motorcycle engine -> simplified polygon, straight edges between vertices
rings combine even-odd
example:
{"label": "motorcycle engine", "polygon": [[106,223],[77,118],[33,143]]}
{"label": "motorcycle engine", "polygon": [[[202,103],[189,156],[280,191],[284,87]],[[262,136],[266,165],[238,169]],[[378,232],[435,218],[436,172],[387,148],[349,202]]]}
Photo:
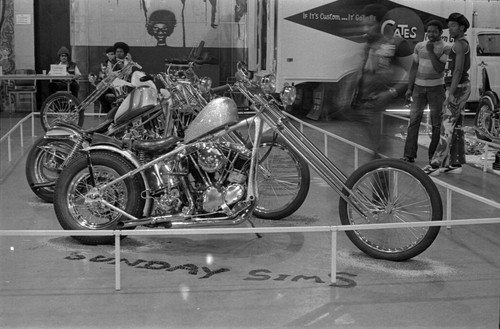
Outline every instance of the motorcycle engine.
{"label": "motorcycle engine", "polygon": [[200,191],[200,203],[204,212],[213,212],[221,209],[226,211],[244,197],[246,193],[246,184],[247,172],[249,168],[251,151],[240,145],[226,142],[220,143],[205,143],[198,149],[193,158],[198,166],[198,170],[199,178],[204,182],[203,187]]}
{"label": "motorcycle engine", "polygon": [[246,196],[248,171],[250,166],[251,151],[239,144],[224,142],[217,143],[211,142],[199,143],[175,160],[157,163],[146,172],[150,187],[150,192],[155,201],[155,215],[182,212],[186,214],[194,212],[199,213],[211,213],[219,211],[229,213],[231,208]]}

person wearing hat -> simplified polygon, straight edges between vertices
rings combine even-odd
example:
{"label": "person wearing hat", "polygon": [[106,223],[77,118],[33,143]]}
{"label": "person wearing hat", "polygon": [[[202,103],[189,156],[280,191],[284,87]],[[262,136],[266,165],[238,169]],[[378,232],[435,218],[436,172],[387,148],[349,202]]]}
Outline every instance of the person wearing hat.
{"label": "person wearing hat", "polygon": [[468,21],[465,16],[459,13],[451,13],[446,21],[449,29],[450,36],[454,41],[450,51],[448,66],[449,73],[445,79],[447,89],[446,94],[446,98],[443,105],[441,130],[440,131],[440,140],[429,165],[423,168],[426,173],[433,176],[439,175],[441,173],[449,173],[460,174],[462,171],[462,164],[465,163],[465,152],[463,132],[461,129],[461,123],[462,113],[465,108],[466,102],[470,95],[471,89],[468,72],[470,68],[470,47],[468,42],[465,37],[465,33],[470,26]]}
{"label": "person wearing hat", "polygon": [[[78,80],[81,76],[81,73],[76,63],[70,60],[70,53],[68,49],[64,45],[58,50],[57,54],[59,58],[59,65],[66,65],[66,70],[68,75],[72,75],[74,76],[69,85],[70,90],[72,94],[76,97],[78,97],[79,87]],[[54,80],[49,83],[49,94],[52,94],[58,91],[66,91],[68,87],[66,82],[62,80]],[[49,70],[49,76],[51,73]]]}
{"label": "person wearing hat", "polygon": [[105,52],[107,58],[107,62],[114,62],[115,60],[115,51],[113,47],[108,47]]}

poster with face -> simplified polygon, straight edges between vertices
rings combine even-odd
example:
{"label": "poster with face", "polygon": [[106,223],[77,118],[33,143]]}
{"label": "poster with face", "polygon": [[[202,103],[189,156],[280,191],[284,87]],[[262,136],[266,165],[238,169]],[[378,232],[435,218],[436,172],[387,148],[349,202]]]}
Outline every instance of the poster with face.
{"label": "poster with face", "polygon": [[227,48],[244,48],[246,32],[246,0],[111,0],[107,1],[97,0],[72,0],[72,38],[75,46],[92,46],[112,44],[118,40],[125,42],[131,47],[192,47],[204,41],[206,47]]}

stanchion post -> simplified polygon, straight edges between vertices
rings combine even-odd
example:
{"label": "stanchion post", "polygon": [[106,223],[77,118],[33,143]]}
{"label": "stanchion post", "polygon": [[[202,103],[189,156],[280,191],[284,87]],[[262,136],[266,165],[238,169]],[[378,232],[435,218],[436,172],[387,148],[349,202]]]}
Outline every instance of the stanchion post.
{"label": "stanchion post", "polygon": [[8,161],[11,162],[12,160],[12,156],[11,143],[11,139],[10,134],[7,138],[8,155]]}
{"label": "stanchion post", "polygon": [[121,288],[121,284],[120,265],[120,261],[121,257],[120,252],[121,247],[120,244],[120,237],[121,235],[119,230],[115,230],[115,282],[115,290],[119,291]]}
{"label": "stanchion post", "polygon": [[380,135],[384,134],[383,133],[384,121],[384,112],[381,112],[380,127]]}
{"label": "stanchion post", "polygon": [[487,172],[487,168],[489,152],[489,144],[485,144],[484,152],[483,155],[484,155],[483,160],[483,172]]}
{"label": "stanchion post", "polygon": [[[446,220],[451,220],[452,208],[451,210],[452,204],[452,193],[451,189],[447,188],[446,191]],[[451,229],[451,225],[447,225],[447,229]]]}
{"label": "stanchion post", "polygon": [[325,133],[324,135],[324,147],[325,145],[324,152],[325,156],[328,157],[328,137]]}
{"label": "stanchion post", "polygon": [[21,123],[20,128],[20,145],[22,149],[24,146],[24,140],[23,135],[24,131],[23,126],[25,124]]}
{"label": "stanchion post", "polygon": [[336,282],[336,278],[337,266],[336,262],[337,246],[337,231],[336,227],[332,227],[331,234],[331,284],[335,284]]}
{"label": "stanchion post", "polygon": [[354,149],[354,169],[356,170],[358,168],[359,164],[359,148],[355,146]]}
{"label": "stanchion post", "polygon": [[34,112],[32,112],[31,115],[31,136],[34,137],[35,135],[35,126],[34,128],[35,124],[34,117]]}

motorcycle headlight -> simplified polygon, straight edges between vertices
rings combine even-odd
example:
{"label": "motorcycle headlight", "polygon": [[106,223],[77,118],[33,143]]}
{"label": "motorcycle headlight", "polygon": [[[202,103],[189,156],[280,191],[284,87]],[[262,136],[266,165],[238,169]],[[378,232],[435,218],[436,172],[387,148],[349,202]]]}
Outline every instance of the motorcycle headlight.
{"label": "motorcycle headlight", "polygon": [[200,92],[204,94],[209,92],[211,88],[212,84],[212,81],[210,77],[204,77],[200,78],[199,84]]}
{"label": "motorcycle headlight", "polygon": [[291,105],[295,102],[296,94],[296,90],[295,86],[285,83],[284,87],[281,93],[280,92],[280,96],[282,103],[286,106]]}
{"label": "motorcycle headlight", "polygon": [[272,75],[267,75],[261,78],[261,84],[262,90],[266,93],[274,93],[276,90],[276,78],[275,76],[271,74]]}

